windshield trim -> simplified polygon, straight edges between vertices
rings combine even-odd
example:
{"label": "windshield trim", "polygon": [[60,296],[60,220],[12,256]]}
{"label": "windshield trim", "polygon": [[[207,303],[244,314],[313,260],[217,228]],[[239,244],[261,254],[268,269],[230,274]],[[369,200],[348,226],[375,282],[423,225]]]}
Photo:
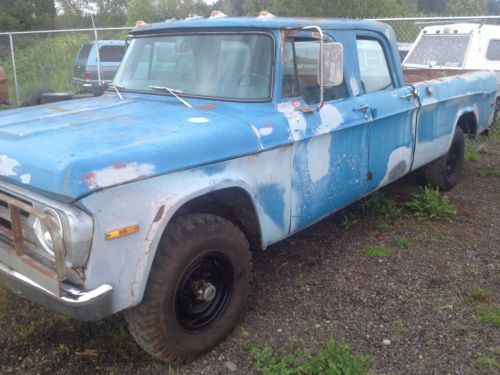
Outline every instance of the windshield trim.
{"label": "windshield trim", "polygon": [[[164,36],[195,35],[239,35],[243,34],[258,35],[264,35],[270,38],[272,51],[271,60],[271,70],[268,95],[266,98],[252,99],[229,98],[225,97],[200,95],[186,93],[181,96],[184,98],[189,98],[220,101],[240,103],[265,103],[272,102],[274,98],[276,61],[276,42],[274,34],[268,31],[256,30],[255,31],[249,30],[219,31],[195,31],[191,30],[187,31],[181,31],[178,29],[171,31],[169,30],[164,32],[138,35],[129,34],[130,40]],[[157,91],[145,90],[141,90],[124,88],[119,91],[125,92],[173,97],[170,93]],[[112,82],[114,85],[114,78]]]}

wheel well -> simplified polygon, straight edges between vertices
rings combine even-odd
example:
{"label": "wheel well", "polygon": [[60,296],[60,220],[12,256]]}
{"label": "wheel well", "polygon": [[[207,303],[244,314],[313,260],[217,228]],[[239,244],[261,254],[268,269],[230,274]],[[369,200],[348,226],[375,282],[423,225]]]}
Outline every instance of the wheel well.
{"label": "wheel well", "polygon": [[474,113],[470,112],[462,114],[458,121],[458,122],[457,126],[461,127],[464,134],[468,134],[469,136],[473,136],[477,134],[477,121]]}
{"label": "wheel well", "polygon": [[241,188],[233,187],[235,188],[227,188],[205,194],[194,199],[186,203],[181,207],[177,211],[173,217],[172,220],[179,216],[191,213],[207,213],[216,215],[224,218],[232,222],[240,228],[250,243],[252,249],[261,249],[261,236],[258,218],[253,202],[247,192]]}

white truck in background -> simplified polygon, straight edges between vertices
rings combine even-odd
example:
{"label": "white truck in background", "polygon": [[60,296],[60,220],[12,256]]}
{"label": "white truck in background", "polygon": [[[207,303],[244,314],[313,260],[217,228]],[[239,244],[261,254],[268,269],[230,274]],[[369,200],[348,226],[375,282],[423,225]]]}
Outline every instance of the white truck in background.
{"label": "white truck in background", "polygon": [[433,70],[425,78],[438,78],[457,74],[461,74],[465,71],[487,70],[496,72],[497,80],[497,96],[495,117],[498,121],[500,108],[500,25],[493,25],[477,23],[455,23],[451,24],[428,26],[423,28],[403,62],[403,66],[408,76],[413,68],[422,74],[423,69]]}

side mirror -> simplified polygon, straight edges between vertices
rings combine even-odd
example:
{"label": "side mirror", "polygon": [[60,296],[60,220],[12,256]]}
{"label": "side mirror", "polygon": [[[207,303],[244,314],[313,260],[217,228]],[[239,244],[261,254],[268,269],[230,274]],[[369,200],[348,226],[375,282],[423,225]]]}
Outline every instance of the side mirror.
{"label": "side mirror", "polygon": [[343,81],[343,45],[339,43],[335,42],[326,42],[322,44],[323,70],[323,74],[321,78],[321,69],[319,70],[318,77],[318,83],[326,88],[332,87],[340,85]]}

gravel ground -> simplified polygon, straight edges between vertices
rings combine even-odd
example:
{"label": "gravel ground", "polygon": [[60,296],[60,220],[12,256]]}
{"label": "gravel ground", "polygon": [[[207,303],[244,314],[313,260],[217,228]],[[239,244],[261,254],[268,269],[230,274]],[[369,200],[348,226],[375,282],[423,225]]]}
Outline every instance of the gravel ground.
{"label": "gravel ground", "polygon": [[[0,288],[0,373],[16,372],[43,373],[164,373],[199,374],[252,373],[254,360],[249,347],[270,344],[276,351],[289,352],[293,346],[316,350],[328,338],[348,343],[355,354],[370,354],[373,358],[373,370],[378,373],[443,374],[493,373],[500,370],[483,362],[500,363],[500,330],[477,320],[476,312],[480,303],[469,296],[474,284],[494,293],[484,302],[500,307],[500,178],[488,175],[488,171],[500,171],[500,144],[497,140],[468,143],[479,155],[479,162],[466,162],[462,181],[448,196],[459,212],[454,221],[427,221],[404,217],[392,223],[383,221],[374,215],[362,216],[346,230],[340,224],[346,212],[357,213],[356,205],[319,223],[255,256],[255,283],[242,322],[222,344],[190,365],[174,368],[149,358],[132,340],[121,314],[94,324],[78,322],[26,301]],[[405,201],[416,189],[415,178],[409,177],[385,189],[387,194],[400,202]],[[392,250],[390,257],[381,258],[367,256],[362,250],[367,246],[384,246]],[[402,237],[409,240],[409,249],[398,249],[397,243]],[[384,345],[382,340],[390,340],[390,345]]]}

